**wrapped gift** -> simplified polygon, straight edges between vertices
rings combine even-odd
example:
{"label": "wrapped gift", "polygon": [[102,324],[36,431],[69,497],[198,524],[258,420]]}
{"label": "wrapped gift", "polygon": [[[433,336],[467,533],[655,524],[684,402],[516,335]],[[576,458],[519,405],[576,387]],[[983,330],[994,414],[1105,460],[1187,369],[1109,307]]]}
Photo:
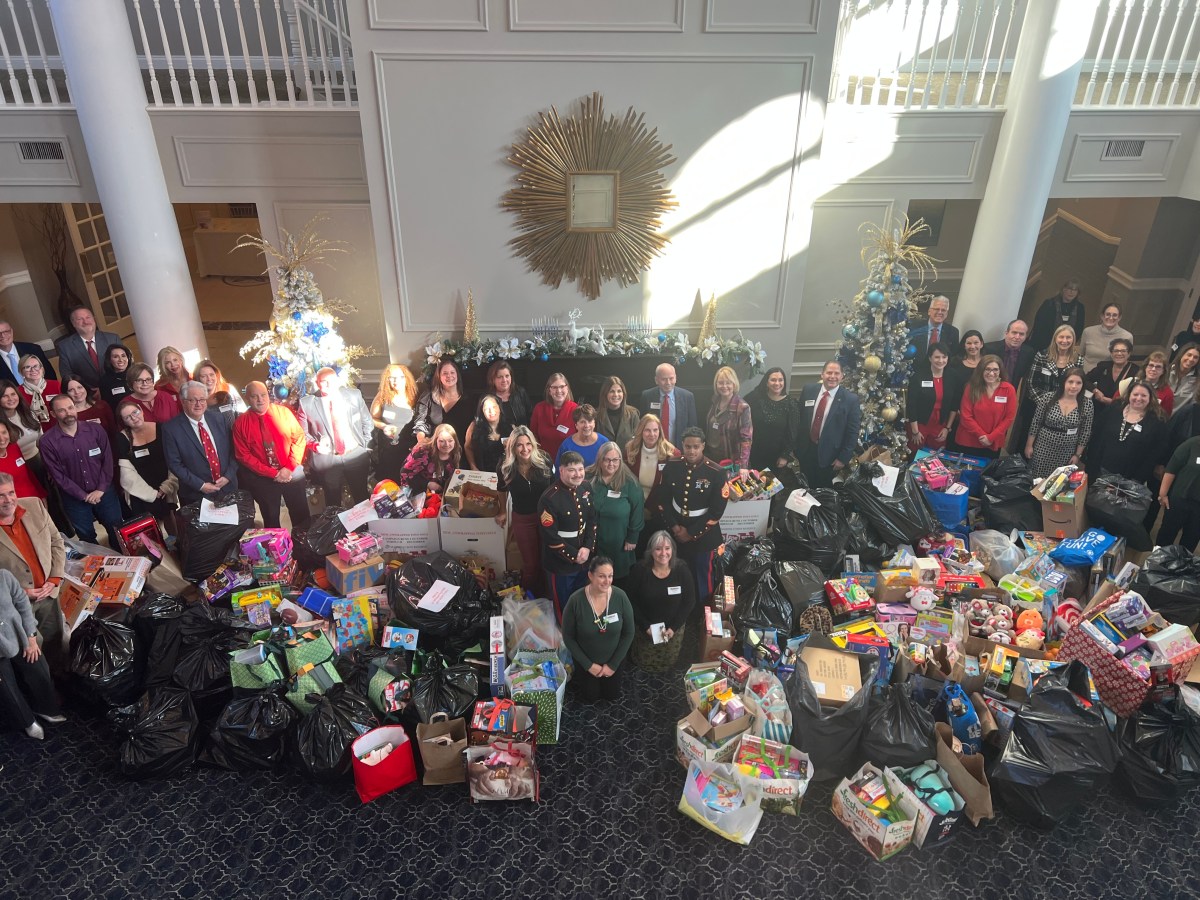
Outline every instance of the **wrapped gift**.
{"label": "wrapped gift", "polygon": [[283,529],[264,529],[247,530],[240,541],[240,553],[252,563],[274,563],[276,570],[289,562],[292,557],[293,544],[289,532]]}
{"label": "wrapped gift", "polygon": [[333,685],[342,681],[334,664],[335,656],[334,649],[326,635],[321,632],[307,632],[287,642],[284,648],[284,653],[291,676],[285,698],[304,714],[310,712],[315,705],[308,700],[309,694],[323,694]]}
{"label": "wrapped gift", "polygon": [[495,733],[511,733],[515,723],[515,705],[510,699],[499,700],[477,701],[470,723],[471,730]]}
{"label": "wrapped gift", "polygon": [[337,649],[339,653],[346,653],[351,647],[369,646],[373,643],[374,632],[368,599],[363,596],[351,599],[333,601],[331,607]]}
{"label": "wrapped gift", "polygon": [[509,695],[515,703],[537,707],[539,741],[543,744],[557,744],[568,673],[555,653],[537,653],[522,651],[517,654],[505,673]]}
{"label": "wrapped gift", "polygon": [[379,553],[382,547],[382,540],[375,534],[368,532],[347,534],[336,542],[338,556],[341,561],[349,565],[360,565]]}
{"label": "wrapped gift", "polygon": [[316,587],[308,587],[303,590],[296,599],[297,604],[307,610],[321,617],[326,617],[330,616],[334,596],[328,592]]}

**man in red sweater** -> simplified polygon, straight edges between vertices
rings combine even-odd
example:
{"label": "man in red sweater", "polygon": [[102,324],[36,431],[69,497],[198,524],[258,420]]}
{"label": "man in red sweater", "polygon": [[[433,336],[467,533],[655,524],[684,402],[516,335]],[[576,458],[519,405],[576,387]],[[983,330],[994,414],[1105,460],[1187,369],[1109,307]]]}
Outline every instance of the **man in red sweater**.
{"label": "man in red sweater", "polygon": [[306,529],[311,519],[306,493],[307,485],[303,465],[307,444],[306,434],[289,407],[272,403],[266,384],[256,381],[246,385],[244,393],[249,409],[238,417],[233,429],[234,455],[242,467],[241,486],[251,493],[260,510],[265,528],[280,528],[280,500],[286,502],[293,529]]}

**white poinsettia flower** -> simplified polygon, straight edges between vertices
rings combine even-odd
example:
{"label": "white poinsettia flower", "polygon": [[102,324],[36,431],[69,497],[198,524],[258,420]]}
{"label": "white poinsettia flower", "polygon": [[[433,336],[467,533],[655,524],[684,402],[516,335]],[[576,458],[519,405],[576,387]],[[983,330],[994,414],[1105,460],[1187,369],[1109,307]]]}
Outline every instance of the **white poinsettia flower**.
{"label": "white poinsettia flower", "polygon": [[515,338],[506,338],[499,341],[499,355],[504,358],[509,359],[519,359],[522,354],[521,343],[519,339]]}
{"label": "white poinsettia flower", "polygon": [[488,351],[485,347],[481,347],[477,350],[476,357],[476,364],[481,367],[489,355]]}
{"label": "white poinsettia flower", "polygon": [[425,349],[427,356],[427,364],[432,365],[437,365],[443,354],[442,342],[438,341],[431,345],[427,345]]}
{"label": "white poinsettia flower", "polygon": [[706,360],[711,360],[719,356],[721,348],[719,341],[715,336],[709,336],[701,349],[701,356]]}
{"label": "white poinsettia flower", "polygon": [[747,343],[747,350],[753,363],[763,364],[766,360],[767,355],[760,342],[751,341]]}

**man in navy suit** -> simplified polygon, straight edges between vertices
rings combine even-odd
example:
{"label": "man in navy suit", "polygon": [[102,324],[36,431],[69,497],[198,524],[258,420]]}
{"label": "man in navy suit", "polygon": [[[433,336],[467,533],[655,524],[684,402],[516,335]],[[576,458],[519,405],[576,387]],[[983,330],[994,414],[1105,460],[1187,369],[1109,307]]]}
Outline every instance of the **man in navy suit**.
{"label": "man in navy suit", "polygon": [[797,456],[810,487],[831,487],[834,476],[847,466],[854,454],[860,438],[861,410],[859,399],[854,393],[841,387],[843,372],[839,361],[826,362],[822,371],[820,384],[811,384],[804,387],[801,396]]}
{"label": "man in navy suit", "polygon": [[917,359],[924,360],[929,346],[940,341],[950,350],[952,356],[960,350],[960,337],[959,330],[947,321],[950,309],[950,300],[944,296],[936,296],[930,302],[927,322],[911,329],[909,333],[909,343],[917,349]]}
{"label": "man in navy suit", "polygon": [[97,330],[97,324],[91,310],[85,307],[78,307],[71,312],[70,320],[76,334],[60,339],[56,344],[63,380],[73,375],[85,384],[91,392],[98,389],[100,378],[104,370],[103,363],[107,349],[114,344],[120,343],[120,337],[115,334]]}
{"label": "man in navy suit", "polygon": [[203,383],[192,381],[184,384],[180,392],[183,412],[159,426],[168,468],[178,478],[180,502],[185,505],[195,503],[203,497],[214,499],[238,489],[238,465],[233,452],[232,428],[228,418],[217,409],[209,410],[207,405],[208,389]]}
{"label": "man in navy suit", "polygon": [[23,382],[23,377],[19,371],[18,363],[20,358],[28,354],[34,355],[42,362],[46,380],[57,380],[55,369],[50,363],[41,347],[35,343],[15,341],[13,328],[9,322],[0,320],[0,379],[12,381],[19,385]]}
{"label": "man in navy suit", "polygon": [[671,364],[663,363],[658,366],[655,373],[656,387],[644,391],[641,396],[641,411],[658,416],[663,423],[666,439],[676,447],[680,447],[680,437],[688,428],[697,427],[699,423],[694,395],[690,391],[676,386],[676,370]]}

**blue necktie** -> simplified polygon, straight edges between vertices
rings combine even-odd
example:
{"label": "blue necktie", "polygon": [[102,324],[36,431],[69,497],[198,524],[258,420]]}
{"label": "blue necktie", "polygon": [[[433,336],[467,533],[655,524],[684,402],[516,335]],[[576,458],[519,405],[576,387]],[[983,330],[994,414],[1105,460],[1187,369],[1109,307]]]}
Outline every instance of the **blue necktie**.
{"label": "blue necktie", "polygon": [[18,355],[14,347],[7,353],[8,364],[10,369],[13,374],[18,385],[23,384],[24,379],[18,368]]}

